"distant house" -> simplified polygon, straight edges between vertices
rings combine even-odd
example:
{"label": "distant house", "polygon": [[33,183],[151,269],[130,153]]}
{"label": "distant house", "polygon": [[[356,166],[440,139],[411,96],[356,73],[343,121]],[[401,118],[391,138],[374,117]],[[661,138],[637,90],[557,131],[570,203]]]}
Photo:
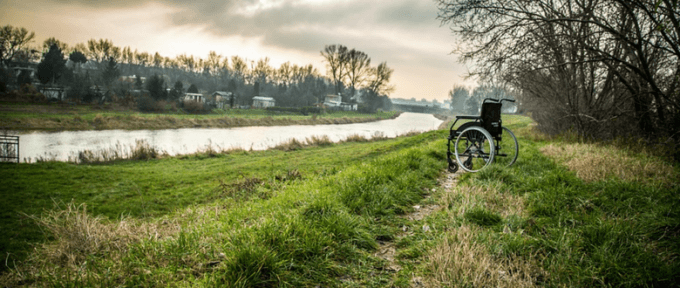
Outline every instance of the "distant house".
{"label": "distant house", "polygon": [[41,93],[44,95],[48,98],[58,99],[61,100],[65,100],[66,96],[65,88],[63,87],[44,87],[40,89]]}
{"label": "distant house", "polygon": [[340,109],[347,111],[356,111],[358,106],[356,103],[350,103],[342,102],[342,97],[339,93],[338,95],[330,94],[331,95],[326,95],[323,105],[327,107],[337,107]]}
{"label": "distant house", "polygon": [[340,107],[344,110],[347,111],[356,111],[358,108],[358,104],[354,103],[347,103],[343,102]]}
{"label": "distant house", "polygon": [[270,97],[259,96],[255,96],[254,98],[253,96],[253,107],[256,108],[261,108],[274,107],[275,105],[275,99],[274,99]]}
{"label": "distant house", "polygon": [[232,92],[219,91],[215,91],[211,96],[214,101],[217,108],[222,109],[226,106],[229,106],[230,101],[233,96]]}
{"label": "distant house", "polygon": [[196,93],[185,93],[183,98],[181,99],[184,101],[196,101],[200,103],[204,103],[205,102],[205,98],[202,94]]}
{"label": "distant house", "polygon": [[134,89],[129,91],[132,96],[138,97],[146,95],[149,95],[149,91],[145,89]]}
{"label": "distant house", "polygon": [[323,104],[328,107],[340,107],[342,103],[342,96],[338,94],[339,95],[329,94],[331,95],[326,95],[325,100]]}
{"label": "distant house", "polygon": [[142,83],[142,84],[146,83],[146,77],[140,77],[135,75],[130,75],[132,76],[120,76],[118,80],[121,82],[132,84],[136,83],[138,77]]}

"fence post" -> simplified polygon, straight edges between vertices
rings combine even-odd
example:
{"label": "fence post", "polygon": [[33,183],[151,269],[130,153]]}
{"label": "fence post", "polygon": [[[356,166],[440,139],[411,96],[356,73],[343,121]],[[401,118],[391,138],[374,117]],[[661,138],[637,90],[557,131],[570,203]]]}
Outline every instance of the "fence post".
{"label": "fence post", "polygon": [[20,163],[19,139],[20,141],[19,136],[5,135],[0,135],[0,162],[13,162]]}

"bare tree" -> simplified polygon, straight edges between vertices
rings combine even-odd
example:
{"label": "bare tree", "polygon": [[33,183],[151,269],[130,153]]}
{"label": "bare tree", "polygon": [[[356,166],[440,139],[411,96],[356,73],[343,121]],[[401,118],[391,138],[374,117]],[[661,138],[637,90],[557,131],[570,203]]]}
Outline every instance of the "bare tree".
{"label": "bare tree", "polygon": [[274,73],[274,69],[269,65],[270,59],[267,57],[258,60],[256,65],[254,67],[252,73],[254,78],[262,85],[268,81]]}
{"label": "bare tree", "polygon": [[34,32],[29,33],[27,29],[23,28],[14,27],[10,25],[5,26],[0,28],[0,58],[4,63],[6,65],[10,65],[9,64],[15,56],[17,52],[24,48],[33,40],[35,36]]}
{"label": "bare tree", "polygon": [[567,0],[549,1],[491,0],[487,1],[467,0],[437,0],[441,22],[451,24],[452,31],[464,41],[454,52],[459,53],[464,61],[472,61],[476,69],[473,73],[481,78],[498,77],[520,90],[523,100],[531,107],[538,108],[537,121],[545,127],[552,126],[553,133],[572,129],[578,131],[581,138],[621,137],[622,133],[644,135],[649,139],[668,136],[680,143],[680,47],[680,13],[677,0],[600,0],[578,1]]}
{"label": "bare tree", "polygon": [[323,56],[327,63],[328,67],[328,71],[330,75],[336,86],[336,93],[341,93],[342,80],[345,74],[345,65],[348,51],[347,47],[338,44],[338,45],[332,44],[334,45],[326,45],[323,51],[321,51],[321,55]]}
{"label": "bare tree", "polygon": [[109,60],[110,57],[113,57],[117,62],[121,57],[122,54],[119,47],[114,46],[112,41],[107,39],[102,39],[98,40],[92,39],[87,42],[88,51],[87,55],[89,59],[98,63],[104,62],[105,60]]}
{"label": "bare tree", "polygon": [[375,68],[371,68],[370,71],[371,76],[369,82],[367,89],[371,91],[377,95],[381,96],[385,95],[385,96],[394,91],[395,87],[389,84],[390,79],[394,70],[387,66],[386,62],[382,62]]}
{"label": "bare tree", "polygon": [[366,81],[368,76],[370,72],[370,64],[371,60],[368,55],[363,52],[353,49],[346,54],[345,59],[345,70],[346,72],[345,77],[347,80],[347,85],[345,85],[351,89],[351,97],[354,97],[356,92],[357,87],[362,85]]}
{"label": "bare tree", "polygon": [[280,66],[276,73],[277,82],[286,86],[288,86],[293,79],[293,73],[294,73],[296,69],[298,69],[296,65],[291,65],[290,62],[285,62]]}
{"label": "bare tree", "polygon": [[233,70],[235,74],[240,80],[245,81],[245,78],[248,72],[248,69],[246,61],[238,56],[232,56],[232,70]]}
{"label": "bare tree", "polygon": [[215,51],[210,51],[208,57],[209,58],[205,60],[205,66],[209,68],[209,71],[211,75],[217,75],[217,74],[220,69],[222,61],[220,60],[224,57],[222,55],[218,55]]}
{"label": "bare tree", "polygon": [[42,47],[44,52],[45,51],[49,51],[52,45],[57,45],[58,48],[64,53],[69,53],[68,44],[60,41],[54,37],[50,37],[44,41]]}

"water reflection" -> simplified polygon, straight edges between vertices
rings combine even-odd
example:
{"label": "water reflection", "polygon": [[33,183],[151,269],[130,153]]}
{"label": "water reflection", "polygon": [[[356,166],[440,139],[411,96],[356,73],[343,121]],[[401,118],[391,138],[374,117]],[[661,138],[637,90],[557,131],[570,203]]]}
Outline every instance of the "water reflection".
{"label": "water reflection", "polygon": [[318,136],[327,135],[332,141],[337,142],[355,134],[369,138],[376,133],[382,133],[388,137],[393,137],[413,131],[429,131],[437,128],[442,121],[428,114],[404,113],[395,119],[366,123],[334,125],[304,125],[282,126],[226,128],[195,128],[156,130],[138,130],[134,131],[120,130],[86,131],[72,131],[52,133],[36,132],[21,135],[20,144],[21,158],[27,160],[31,158],[34,162],[37,157],[52,158],[61,161],[67,161],[70,155],[74,155],[79,151],[90,150],[94,151],[108,149],[117,145],[124,147],[134,146],[136,140],[144,140],[153,146],[172,155],[193,153],[210,145],[214,147],[223,149],[236,148],[259,150],[264,150],[294,138],[301,141],[312,136]]}

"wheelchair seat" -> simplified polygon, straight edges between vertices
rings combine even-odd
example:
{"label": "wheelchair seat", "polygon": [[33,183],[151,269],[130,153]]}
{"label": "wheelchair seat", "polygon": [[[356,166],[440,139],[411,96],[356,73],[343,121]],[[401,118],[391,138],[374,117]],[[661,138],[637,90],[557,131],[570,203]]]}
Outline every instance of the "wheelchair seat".
{"label": "wheelchair seat", "polygon": [[484,102],[482,105],[481,114],[480,116],[464,115],[456,116],[456,120],[475,120],[481,126],[491,134],[494,138],[498,139],[502,133],[501,112],[502,104],[499,102]]}

